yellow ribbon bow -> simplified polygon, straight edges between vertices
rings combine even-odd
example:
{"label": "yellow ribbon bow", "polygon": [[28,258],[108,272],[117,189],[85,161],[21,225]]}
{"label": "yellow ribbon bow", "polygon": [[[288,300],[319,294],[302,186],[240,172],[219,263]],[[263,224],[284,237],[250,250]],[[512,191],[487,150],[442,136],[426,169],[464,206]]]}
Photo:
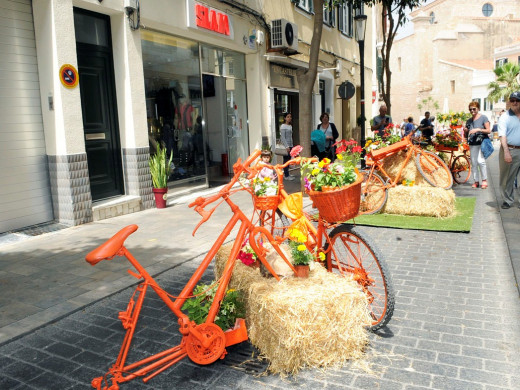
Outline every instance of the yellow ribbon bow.
{"label": "yellow ribbon bow", "polygon": [[300,242],[307,242],[308,233],[307,220],[303,213],[303,196],[301,192],[297,192],[287,196],[278,207],[282,213],[293,221],[287,230],[284,236],[292,240]]}

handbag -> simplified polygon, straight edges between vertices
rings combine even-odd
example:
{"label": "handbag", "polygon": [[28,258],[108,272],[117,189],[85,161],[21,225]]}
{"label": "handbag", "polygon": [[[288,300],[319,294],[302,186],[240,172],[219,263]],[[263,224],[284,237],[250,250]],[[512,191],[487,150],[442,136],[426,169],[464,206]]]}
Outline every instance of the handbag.
{"label": "handbag", "polygon": [[275,154],[281,156],[286,156],[288,155],[287,148],[282,144],[280,140],[278,140],[276,141],[275,150]]}
{"label": "handbag", "polygon": [[490,139],[488,138],[484,138],[481,144],[481,150],[484,157],[486,159],[493,153],[494,149],[494,148]]}
{"label": "handbag", "polygon": [[488,136],[481,132],[476,132],[478,133],[471,134],[468,139],[468,144],[471,145],[481,145],[484,139]]}

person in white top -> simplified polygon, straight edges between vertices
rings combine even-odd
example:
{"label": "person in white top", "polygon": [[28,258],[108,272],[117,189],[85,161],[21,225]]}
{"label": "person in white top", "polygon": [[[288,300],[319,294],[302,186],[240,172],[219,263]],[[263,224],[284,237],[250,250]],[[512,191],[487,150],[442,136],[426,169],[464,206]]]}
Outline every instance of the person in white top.
{"label": "person in white top", "polygon": [[[287,156],[283,156],[283,163],[285,163],[291,159],[290,152],[293,146],[292,129],[292,113],[284,113],[284,123],[280,127],[280,140],[287,149]],[[287,166],[284,170],[284,179],[291,181],[296,179],[289,174],[289,169]]]}

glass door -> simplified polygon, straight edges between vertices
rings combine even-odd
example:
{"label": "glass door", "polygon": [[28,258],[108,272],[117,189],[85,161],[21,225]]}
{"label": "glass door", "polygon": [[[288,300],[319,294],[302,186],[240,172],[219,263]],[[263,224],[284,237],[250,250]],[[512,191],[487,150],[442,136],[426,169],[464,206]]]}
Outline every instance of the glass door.
{"label": "glass door", "polygon": [[240,158],[245,159],[249,153],[249,142],[247,120],[247,100],[245,74],[245,58],[243,54],[233,52],[202,45],[201,50],[201,62],[202,70],[204,106],[208,151],[208,177],[211,185],[228,180],[234,163]]}
{"label": "glass door", "polygon": [[236,79],[226,79],[225,83],[226,87],[227,127],[227,145],[229,160],[228,169],[228,173],[232,174],[232,166],[239,158],[246,159],[249,153],[249,144],[247,127],[246,122],[247,113],[246,100],[246,85],[245,81]]}

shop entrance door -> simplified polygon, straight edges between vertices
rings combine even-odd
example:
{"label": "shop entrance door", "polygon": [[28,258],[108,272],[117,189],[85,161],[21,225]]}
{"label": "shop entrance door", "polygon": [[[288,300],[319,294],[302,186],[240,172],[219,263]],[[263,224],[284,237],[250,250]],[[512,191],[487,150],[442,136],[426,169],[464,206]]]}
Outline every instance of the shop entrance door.
{"label": "shop entrance door", "polygon": [[275,102],[274,107],[275,107],[276,129],[276,138],[280,139],[280,127],[284,122],[284,113],[292,113],[293,143],[295,145],[300,145],[299,122],[299,93],[280,90],[275,90],[274,97]]}
{"label": "shop entrance door", "polygon": [[114,76],[109,18],[102,15],[75,9],[74,11],[77,47],[78,66],[83,122],[91,192],[91,196],[94,201],[123,194],[122,170]]}
{"label": "shop entrance door", "polygon": [[217,185],[228,181],[233,172],[233,164],[240,158],[245,159],[249,153],[249,145],[247,125],[246,84],[244,80],[235,79],[210,75],[203,75],[203,86],[208,89],[210,85],[214,90],[211,94],[205,93],[206,132],[209,147],[208,170],[208,179],[211,185]]}

